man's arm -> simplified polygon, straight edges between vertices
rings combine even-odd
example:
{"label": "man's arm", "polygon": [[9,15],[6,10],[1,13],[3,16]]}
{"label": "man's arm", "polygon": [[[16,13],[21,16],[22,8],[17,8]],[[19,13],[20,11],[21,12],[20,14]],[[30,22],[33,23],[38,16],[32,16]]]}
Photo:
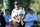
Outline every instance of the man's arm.
{"label": "man's arm", "polygon": [[15,16],[15,11],[13,10],[11,14],[12,20],[15,22],[21,22],[19,21],[14,18]]}
{"label": "man's arm", "polygon": [[17,20],[14,18],[11,19],[15,22],[18,22],[19,24],[20,20]]}
{"label": "man's arm", "polygon": [[37,14],[35,17],[35,21],[38,21]]}
{"label": "man's arm", "polygon": [[25,14],[23,14],[23,21],[25,18]]}
{"label": "man's arm", "polygon": [[23,21],[25,18],[25,12],[24,7],[22,11],[23,17]]}

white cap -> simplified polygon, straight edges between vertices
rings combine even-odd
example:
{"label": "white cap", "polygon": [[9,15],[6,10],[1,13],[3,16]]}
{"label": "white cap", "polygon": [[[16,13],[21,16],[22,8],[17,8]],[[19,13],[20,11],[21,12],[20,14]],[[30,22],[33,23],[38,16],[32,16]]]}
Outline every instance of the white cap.
{"label": "white cap", "polygon": [[9,22],[13,20],[11,19],[9,19]]}
{"label": "white cap", "polygon": [[16,0],[14,4],[15,4],[15,5],[20,3],[17,1]]}
{"label": "white cap", "polygon": [[34,10],[32,9],[34,8],[30,7],[31,10]]}

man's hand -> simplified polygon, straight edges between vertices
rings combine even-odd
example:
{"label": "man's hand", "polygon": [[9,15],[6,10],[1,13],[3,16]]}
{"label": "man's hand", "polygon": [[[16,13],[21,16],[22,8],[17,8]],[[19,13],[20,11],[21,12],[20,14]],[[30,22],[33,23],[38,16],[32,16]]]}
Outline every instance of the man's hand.
{"label": "man's hand", "polygon": [[17,22],[20,23],[22,21],[20,20]]}

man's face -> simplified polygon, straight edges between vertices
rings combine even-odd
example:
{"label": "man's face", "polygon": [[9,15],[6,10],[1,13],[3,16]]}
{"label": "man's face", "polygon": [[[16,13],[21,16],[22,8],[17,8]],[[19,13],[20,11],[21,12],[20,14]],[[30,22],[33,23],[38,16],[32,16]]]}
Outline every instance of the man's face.
{"label": "man's face", "polygon": [[5,11],[6,14],[9,14],[9,11]]}
{"label": "man's face", "polygon": [[33,10],[30,10],[31,15],[33,12]]}
{"label": "man's face", "polygon": [[19,4],[16,4],[15,7],[18,8],[19,8]]}

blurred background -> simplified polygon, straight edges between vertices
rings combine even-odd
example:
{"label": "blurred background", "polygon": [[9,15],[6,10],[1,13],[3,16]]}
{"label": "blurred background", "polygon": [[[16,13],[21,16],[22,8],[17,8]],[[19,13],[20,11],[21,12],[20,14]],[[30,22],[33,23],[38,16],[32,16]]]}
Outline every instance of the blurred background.
{"label": "blurred background", "polygon": [[14,3],[15,1],[19,1],[20,2],[20,6],[24,7],[26,12],[27,13],[28,13],[28,9],[29,7],[33,7],[34,11],[34,12],[38,17],[38,24],[40,27],[40,0],[0,0],[0,8],[5,14],[5,9],[10,9],[10,15],[13,8],[14,10]]}

